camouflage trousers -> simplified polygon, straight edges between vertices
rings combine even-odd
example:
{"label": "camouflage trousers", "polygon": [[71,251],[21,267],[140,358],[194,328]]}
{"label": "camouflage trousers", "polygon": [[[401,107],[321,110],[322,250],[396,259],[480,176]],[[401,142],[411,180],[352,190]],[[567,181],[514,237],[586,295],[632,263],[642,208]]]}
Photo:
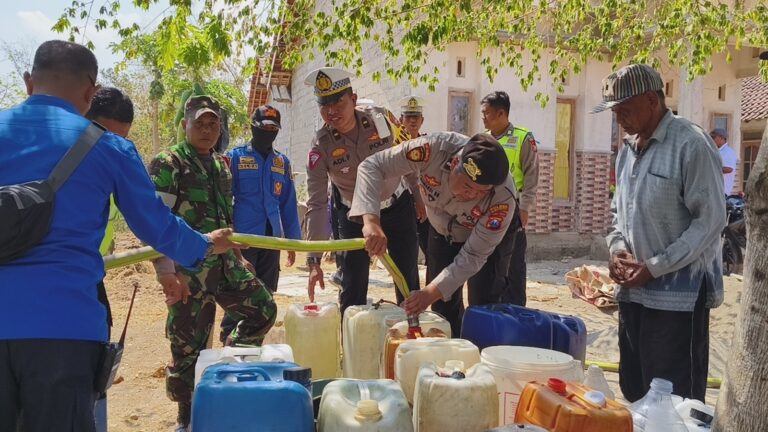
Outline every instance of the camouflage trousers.
{"label": "camouflage trousers", "polygon": [[208,272],[205,285],[196,275],[191,277],[189,284],[191,294],[186,303],[180,301],[168,307],[168,315],[166,325],[166,336],[171,342],[172,363],[166,368],[166,389],[169,399],[178,402],[190,402],[194,385],[195,366],[200,351],[206,348],[214,321],[217,303],[224,309],[226,317],[237,324],[228,336],[233,343],[251,345],[261,345],[264,338],[275,322],[277,311],[276,305],[269,290],[257,279],[231,284],[222,278],[211,278],[213,272]]}

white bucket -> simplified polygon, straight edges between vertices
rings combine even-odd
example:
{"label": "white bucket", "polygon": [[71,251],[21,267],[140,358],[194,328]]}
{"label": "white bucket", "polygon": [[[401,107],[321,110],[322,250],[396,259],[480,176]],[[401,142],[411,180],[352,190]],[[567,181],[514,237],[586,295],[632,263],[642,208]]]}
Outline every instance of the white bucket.
{"label": "white bucket", "polygon": [[501,425],[513,424],[520,395],[526,383],[532,381],[541,381],[545,382],[550,378],[558,378],[565,381],[583,382],[584,376],[583,369],[580,361],[567,354],[551,350],[538,348],[514,346],[495,346],[485,348],[481,354],[481,362],[487,365],[495,377],[499,396],[499,421]]}

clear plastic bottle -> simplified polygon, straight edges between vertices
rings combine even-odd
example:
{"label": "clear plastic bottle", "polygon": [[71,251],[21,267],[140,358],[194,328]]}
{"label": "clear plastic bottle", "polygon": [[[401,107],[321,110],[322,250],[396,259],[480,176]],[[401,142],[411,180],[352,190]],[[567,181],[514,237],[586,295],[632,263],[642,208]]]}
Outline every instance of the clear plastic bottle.
{"label": "clear plastic bottle", "polygon": [[672,401],[673,384],[667,380],[659,378],[653,378],[648,392],[644,397],[630,405],[628,408],[632,413],[634,426],[636,431],[653,432],[687,432],[688,430],[683,420],[677,412]]}
{"label": "clear plastic bottle", "polygon": [[590,365],[587,370],[585,379],[583,383],[584,385],[602,393],[606,399],[615,400],[615,394],[610,388],[602,370],[598,365]]}

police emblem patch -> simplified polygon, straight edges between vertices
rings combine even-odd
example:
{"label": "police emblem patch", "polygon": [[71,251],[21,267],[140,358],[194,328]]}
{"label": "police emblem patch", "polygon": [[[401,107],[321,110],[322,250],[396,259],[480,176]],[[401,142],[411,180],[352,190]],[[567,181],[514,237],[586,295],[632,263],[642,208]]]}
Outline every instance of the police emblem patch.
{"label": "police emblem patch", "polygon": [[474,206],[471,211],[471,215],[475,218],[479,218],[482,216],[482,212],[481,210],[478,206]]}
{"label": "police emblem patch", "polygon": [[412,149],[407,152],[406,157],[409,161],[416,162],[425,162],[429,160],[430,152],[430,147],[429,143],[424,143],[423,145],[416,147]]}
{"label": "police emblem patch", "polygon": [[436,188],[436,187],[440,186],[441,183],[434,177],[426,175],[424,175],[423,178],[424,183],[432,188]]}
{"label": "police emblem patch", "polygon": [[537,145],[535,140],[533,137],[529,135],[527,141],[528,144],[533,152],[536,153],[537,151]]}
{"label": "police emblem patch", "polygon": [[283,186],[282,182],[276,181],[274,183],[273,191],[274,195],[280,195],[282,191]]}
{"label": "police emblem patch", "polygon": [[487,221],[485,227],[490,230],[498,230],[501,228],[504,218],[505,217],[499,216],[490,216]]}
{"label": "police emblem patch", "polygon": [[332,80],[324,73],[321,70],[317,75],[315,85],[316,88],[321,91],[326,91],[332,88]]}
{"label": "police emblem patch", "polygon": [[316,167],[322,157],[320,152],[317,150],[312,150],[309,152],[308,163],[308,167],[311,171],[312,170]]}
{"label": "police emblem patch", "polygon": [[283,156],[276,156],[273,160],[273,163],[270,171],[283,175],[285,174],[285,170],[284,161],[282,157]]}
{"label": "police emblem patch", "polygon": [[509,209],[509,205],[505,203],[501,203],[499,204],[495,204],[490,207],[489,212],[491,214],[497,214],[502,213],[506,215]]}
{"label": "police emblem patch", "polygon": [[477,181],[478,176],[482,175],[482,171],[478,167],[473,158],[467,158],[467,162],[463,163],[463,168],[465,173],[470,177],[472,181]]}

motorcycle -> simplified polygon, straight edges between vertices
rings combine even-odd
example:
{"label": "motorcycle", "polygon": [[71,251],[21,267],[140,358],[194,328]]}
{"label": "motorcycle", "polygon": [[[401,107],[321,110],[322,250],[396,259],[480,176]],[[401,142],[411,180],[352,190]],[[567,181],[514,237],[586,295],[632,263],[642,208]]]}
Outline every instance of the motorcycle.
{"label": "motorcycle", "polygon": [[737,267],[743,264],[746,247],[746,226],[744,213],[745,207],[745,202],[742,194],[726,196],[727,224],[721,235],[722,241],[723,274],[727,276],[737,269]]}

